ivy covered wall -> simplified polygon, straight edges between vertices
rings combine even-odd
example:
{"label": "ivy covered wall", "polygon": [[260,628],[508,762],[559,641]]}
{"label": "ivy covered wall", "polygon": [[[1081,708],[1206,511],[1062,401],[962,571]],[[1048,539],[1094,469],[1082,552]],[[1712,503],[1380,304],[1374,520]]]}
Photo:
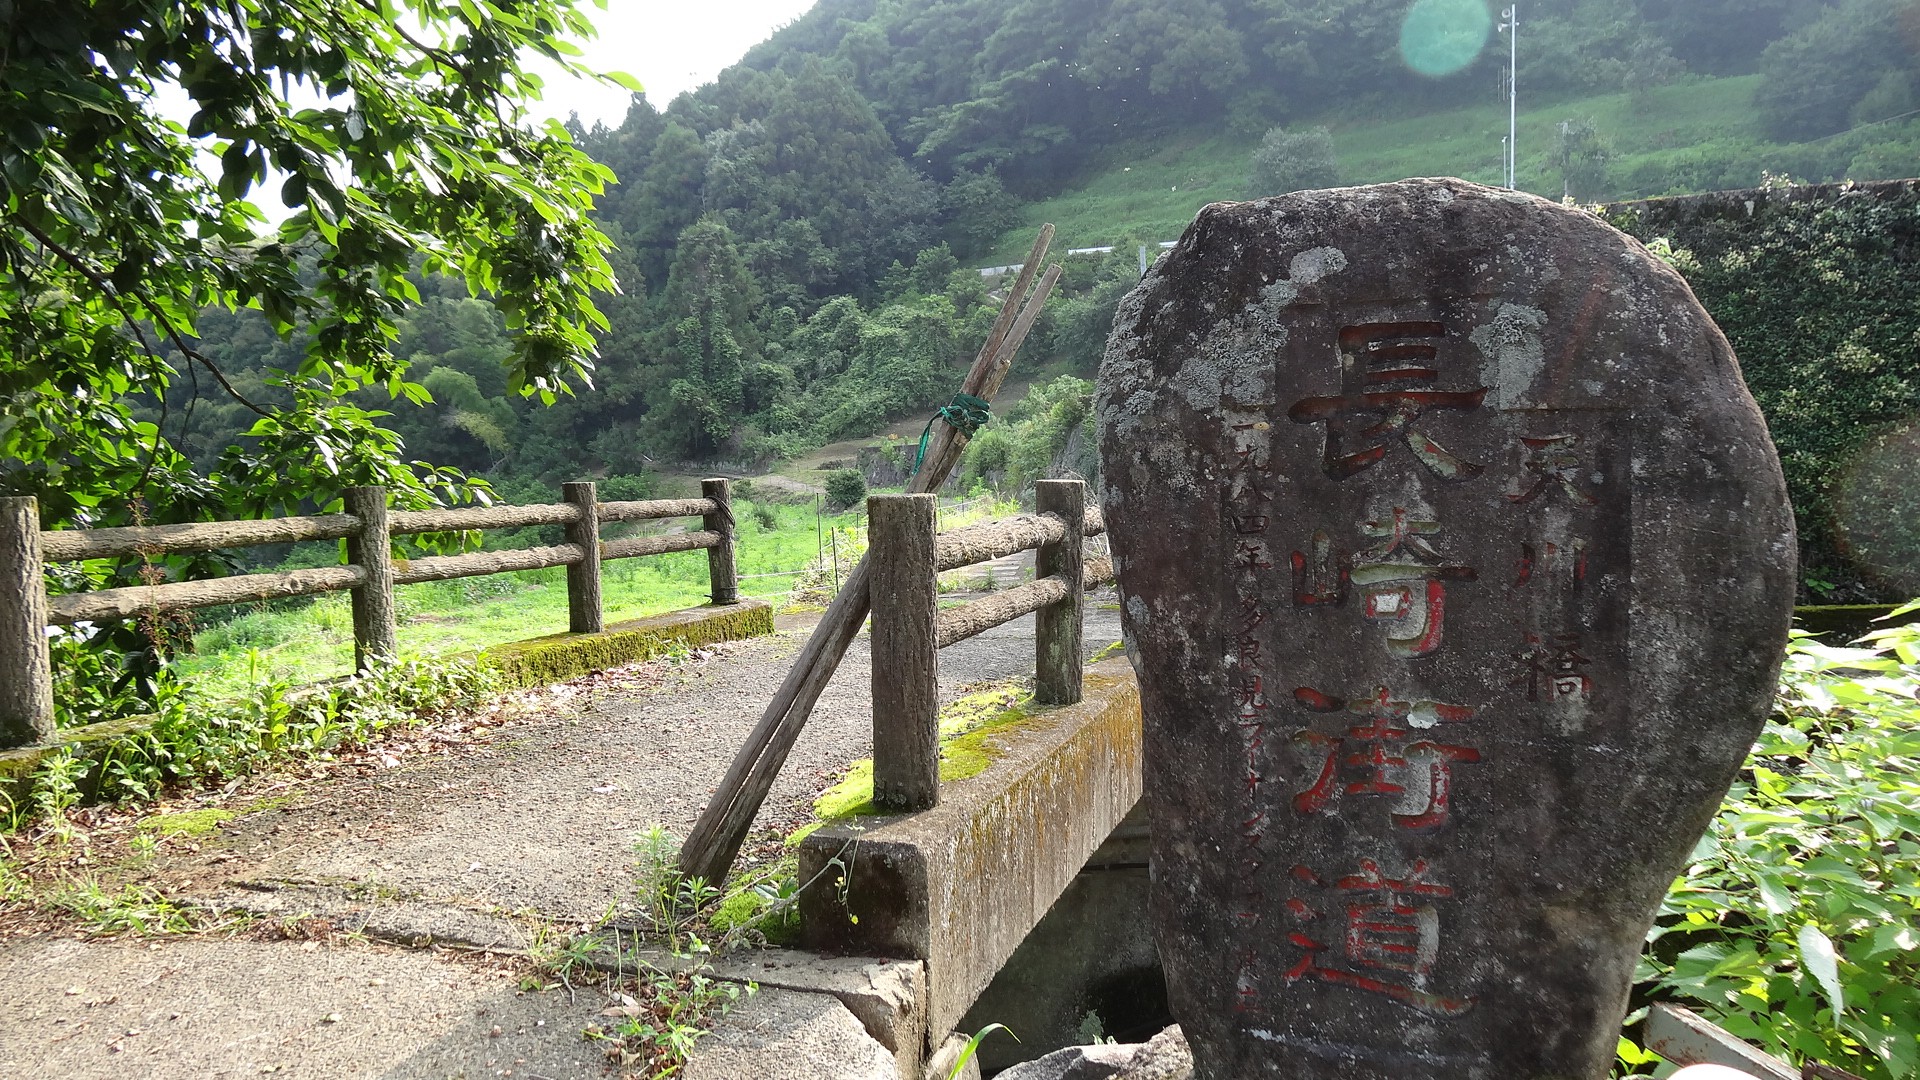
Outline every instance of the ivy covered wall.
{"label": "ivy covered wall", "polygon": [[1898,601],[1920,594],[1920,180],[1755,189],[1622,203],[1601,208],[1607,220],[1670,257],[1730,340],[1780,453],[1799,528],[1805,599],[1817,601]]}

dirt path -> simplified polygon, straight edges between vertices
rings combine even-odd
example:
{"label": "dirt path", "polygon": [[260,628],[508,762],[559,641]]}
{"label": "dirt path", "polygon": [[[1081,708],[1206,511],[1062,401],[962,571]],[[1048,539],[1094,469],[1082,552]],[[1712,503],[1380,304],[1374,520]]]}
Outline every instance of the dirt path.
{"label": "dirt path", "polygon": [[[596,995],[524,994],[504,966],[471,958],[472,948],[522,948],[539,922],[593,923],[631,900],[635,838],[654,823],[684,835],[787,670],[810,626],[785,619],[775,637],[719,647],[677,664],[659,661],[576,681],[540,694],[531,713],[449,748],[431,739],[389,745],[385,756],[313,781],[293,777],[263,786],[273,797],[203,836],[167,841],[137,876],[184,900],[291,920],[319,915],[352,935],[305,942],[222,938],[89,941],[31,933],[0,942],[0,1075],[187,1077],[261,1075],[330,1077],[597,1076],[598,1056],[578,1035],[601,1005]],[[754,828],[763,846],[805,819],[812,799],[870,749],[869,660],[863,636],[833,679]],[[945,650],[941,658],[942,693],[1033,671],[1030,616]],[[1093,601],[1085,639],[1090,654],[1118,639],[1117,611]],[[435,947],[401,950],[377,941]]]}

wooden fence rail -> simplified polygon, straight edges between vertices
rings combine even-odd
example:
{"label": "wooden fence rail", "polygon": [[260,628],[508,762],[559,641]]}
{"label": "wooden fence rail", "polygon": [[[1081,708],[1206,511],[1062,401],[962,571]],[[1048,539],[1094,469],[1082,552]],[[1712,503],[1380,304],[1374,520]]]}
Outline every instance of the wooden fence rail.
{"label": "wooden fence rail", "polygon": [[[716,605],[739,602],[729,480],[704,480],[700,499],[597,502],[593,482],[563,484],[563,503],[541,505],[473,507],[425,511],[389,511],[383,487],[348,488],[344,513],[261,520],[79,530],[40,530],[36,499],[0,497],[0,750],[51,741],[55,728],[48,627],[327,592],[352,592],[356,661],[360,667],[397,652],[394,586],[558,566],[568,566],[569,630],[581,634],[604,630],[599,565],[606,560],[703,549],[708,552],[711,598]],[[346,540],[347,565],[123,587],[48,597],[44,577],[46,564],[108,558],[141,557],[313,540]],[[404,560],[391,557],[392,536],[556,524],[567,526],[565,544]],[[700,529],[678,534],[601,541],[600,524],[688,516],[702,517]]]}
{"label": "wooden fence rail", "polygon": [[[1035,700],[1049,706],[1079,702],[1082,689],[1082,633],[1085,590],[1114,581],[1111,559],[1084,559],[1083,538],[1105,531],[1097,509],[1087,507],[1082,481],[1053,480],[1037,484],[1037,512],[935,534],[935,496],[926,494],[872,496],[869,500],[869,540],[875,805],[894,812],[915,812],[933,808],[939,802],[938,650],[1031,612],[1037,612]],[[1036,580],[945,612],[938,610],[938,573],[1036,548]]]}

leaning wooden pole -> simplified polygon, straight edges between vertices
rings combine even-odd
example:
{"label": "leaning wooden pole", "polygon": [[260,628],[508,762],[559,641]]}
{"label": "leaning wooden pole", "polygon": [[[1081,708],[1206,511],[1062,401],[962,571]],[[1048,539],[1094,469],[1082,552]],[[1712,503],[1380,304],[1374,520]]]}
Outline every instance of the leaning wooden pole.
{"label": "leaning wooden pole", "polygon": [[[726,877],[752,823],[818,699],[859,630],[869,610],[867,559],[863,558],[846,579],[793,666],[683,844],[678,862],[681,873],[717,884]],[[1055,229],[1044,224],[963,384],[962,392],[991,401],[1003,383],[1014,356],[1033,325],[1060,275],[1059,265],[1049,267],[1023,306],[1022,301],[1045,259]],[[951,426],[937,423],[926,456],[906,489],[909,494],[936,492],[957,462],[967,437]]]}

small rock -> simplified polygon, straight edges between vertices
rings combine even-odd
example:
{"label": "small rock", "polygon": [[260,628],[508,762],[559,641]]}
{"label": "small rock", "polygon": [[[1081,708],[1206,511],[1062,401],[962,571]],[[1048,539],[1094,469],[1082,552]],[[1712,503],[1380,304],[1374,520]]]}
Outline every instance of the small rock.
{"label": "small rock", "polygon": [[1164,1029],[1141,1047],[1127,1067],[1115,1076],[1113,1080],[1193,1080],[1193,1063],[1191,1053],[1181,1028],[1176,1024]]}
{"label": "small rock", "polygon": [[1068,1047],[1048,1054],[1038,1059],[1017,1065],[999,1074],[999,1080],[1107,1080],[1129,1067],[1138,1052],[1143,1049],[1143,1044],[1097,1044]]}

